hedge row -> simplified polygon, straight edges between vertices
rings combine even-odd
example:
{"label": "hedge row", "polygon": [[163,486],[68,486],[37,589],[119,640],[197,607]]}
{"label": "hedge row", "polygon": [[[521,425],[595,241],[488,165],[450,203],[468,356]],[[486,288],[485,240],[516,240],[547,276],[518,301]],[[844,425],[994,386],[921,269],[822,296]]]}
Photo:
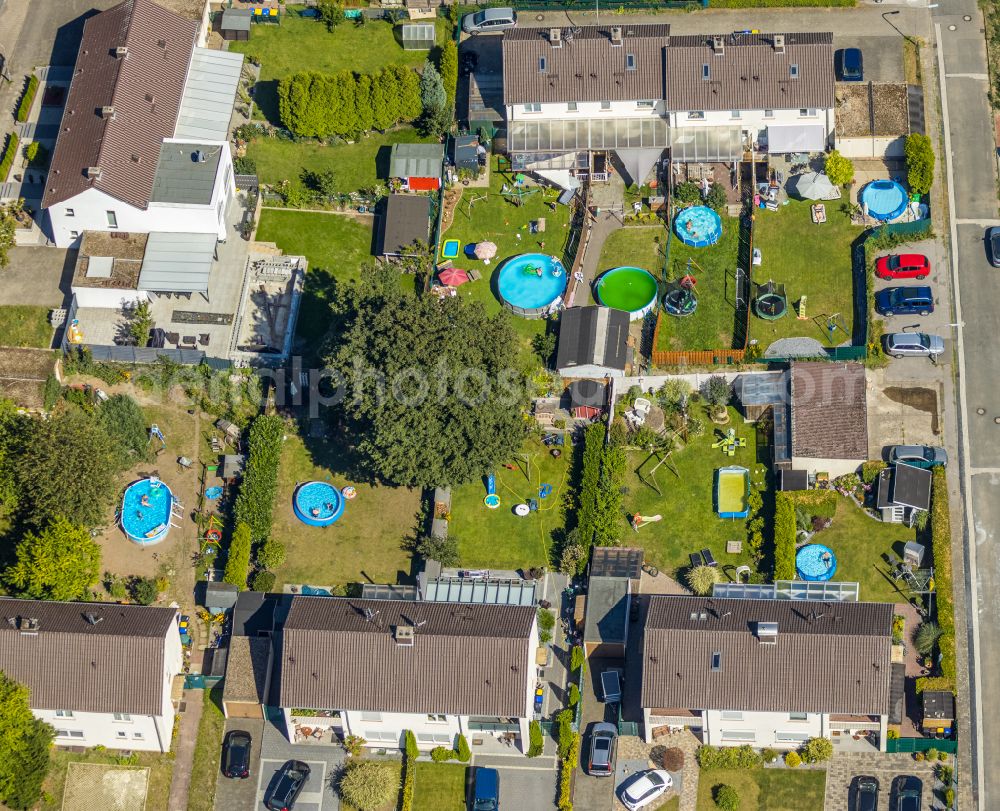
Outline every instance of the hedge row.
{"label": "hedge row", "polygon": [[797,7],[856,7],[856,0],[711,0],[710,8],[758,8]]}
{"label": "hedge row", "polygon": [[37,76],[32,74],[29,79],[22,97],[16,111],[16,122],[23,123],[27,121],[39,83]]}
{"label": "hedge row", "polygon": [[10,133],[6,146],[0,158],[0,183],[5,181],[16,157],[19,145],[19,139],[16,133]]}
{"label": "hedge row", "polygon": [[578,733],[574,733],[566,757],[561,760],[560,765],[559,790],[558,807],[559,811],[573,811],[572,792],[572,777],[579,763],[579,754],[581,743],[581,737]]}
{"label": "hedge row", "polygon": [[938,647],[941,654],[940,666],[942,676],[953,684],[956,676],[955,622],[954,618],[951,527],[946,475],[943,467],[936,467],[933,473],[930,526],[935,579],[936,619],[941,635],[938,640]]}
{"label": "hedge row", "polygon": [[225,582],[233,585],[242,590],[246,588],[250,565],[251,547],[250,527],[244,523],[237,523],[231,539],[223,578]]}
{"label": "hedge row", "polygon": [[276,416],[261,416],[254,421],[250,429],[247,458],[243,479],[235,505],[235,522],[246,524],[250,530],[252,543],[261,543],[269,536],[272,524],[274,503],[277,487],[278,468],[285,425],[283,420]]}
{"label": "hedge row", "polygon": [[748,770],[757,768],[763,765],[763,756],[749,745],[744,745],[736,747],[716,747],[708,745],[701,745],[696,751],[696,758],[699,765],[702,769]]}
{"label": "hedge row", "polygon": [[795,579],[796,573],[795,564],[796,542],[796,533],[797,529],[794,504],[787,494],[780,492],[776,494],[774,526],[774,557],[775,563],[774,580],[790,580]]}

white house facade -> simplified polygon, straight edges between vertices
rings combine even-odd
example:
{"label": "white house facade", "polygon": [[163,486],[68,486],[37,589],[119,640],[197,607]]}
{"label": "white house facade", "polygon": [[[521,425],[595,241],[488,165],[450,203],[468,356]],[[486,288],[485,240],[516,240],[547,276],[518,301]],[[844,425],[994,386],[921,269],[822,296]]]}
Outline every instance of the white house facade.
{"label": "white house facade", "polygon": [[689,728],[708,745],[768,747],[781,750],[796,749],[812,737],[838,738],[843,735],[874,734],[880,751],[885,751],[891,705],[902,696],[892,696],[891,653],[892,604],[873,603],[812,603],[804,601],[652,596],[644,629],[641,692],[643,734],[647,743],[669,730]]}
{"label": "white house facade", "polygon": [[[527,751],[534,685],[534,664],[538,638],[534,608],[521,606],[451,604],[388,600],[357,600],[295,596],[282,632],[279,698],[289,740],[295,741],[297,728],[337,727],[339,734],[360,736],[370,748],[403,747],[405,731],[412,731],[421,750],[454,746],[458,735],[485,731],[511,733],[521,751]],[[337,668],[327,666],[336,659]]]}
{"label": "white house facade", "polygon": [[183,656],[175,609],[98,603],[67,603],[0,598],[0,671],[29,688],[32,713],[55,729],[55,745],[163,752],[170,751],[175,712],[172,697],[173,679],[183,672]]}

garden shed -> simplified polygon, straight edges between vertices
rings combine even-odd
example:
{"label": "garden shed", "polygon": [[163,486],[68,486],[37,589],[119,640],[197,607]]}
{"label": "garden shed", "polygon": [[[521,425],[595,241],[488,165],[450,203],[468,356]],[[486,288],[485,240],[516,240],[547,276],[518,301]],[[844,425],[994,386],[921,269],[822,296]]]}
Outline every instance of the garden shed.
{"label": "garden shed", "polygon": [[381,257],[396,258],[415,255],[414,243],[426,243],[428,239],[430,216],[430,198],[422,196],[390,195],[380,202],[377,209],[378,221],[376,255]]}
{"label": "garden shed", "polygon": [[425,144],[397,143],[391,147],[389,178],[401,180],[404,188],[410,191],[434,191],[440,187],[440,178],[445,148],[440,144]]}
{"label": "garden shed", "polygon": [[431,50],[436,42],[436,29],[432,21],[425,23],[411,23],[402,25],[400,33],[403,50]]}
{"label": "garden shed", "polygon": [[618,658],[624,657],[628,633],[630,593],[630,579],[626,577],[614,577],[590,576],[588,583],[583,641],[587,656],[598,656]]}
{"label": "garden shed", "polygon": [[245,41],[249,40],[253,9],[231,8],[223,11],[220,24],[220,32],[224,40],[231,41]]}

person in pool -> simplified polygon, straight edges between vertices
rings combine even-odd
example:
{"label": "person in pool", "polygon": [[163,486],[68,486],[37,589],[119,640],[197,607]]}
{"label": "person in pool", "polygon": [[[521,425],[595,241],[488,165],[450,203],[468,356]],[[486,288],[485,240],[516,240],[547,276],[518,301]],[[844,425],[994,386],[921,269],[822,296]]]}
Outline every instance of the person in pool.
{"label": "person in pool", "polygon": [[691,232],[693,231],[693,225],[690,219],[685,222],[685,227],[686,231],[690,233]]}
{"label": "person in pool", "polygon": [[314,508],[311,508],[310,512],[313,517],[319,517],[320,513],[320,509],[316,507],[312,507]]}
{"label": "person in pool", "polygon": [[148,494],[143,494],[140,500],[141,505],[144,507],[150,506],[150,503],[149,499]]}
{"label": "person in pool", "polygon": [[329,502],[324,503],[324,507],[327,511],[332,512],[333,512],[333,504]]}

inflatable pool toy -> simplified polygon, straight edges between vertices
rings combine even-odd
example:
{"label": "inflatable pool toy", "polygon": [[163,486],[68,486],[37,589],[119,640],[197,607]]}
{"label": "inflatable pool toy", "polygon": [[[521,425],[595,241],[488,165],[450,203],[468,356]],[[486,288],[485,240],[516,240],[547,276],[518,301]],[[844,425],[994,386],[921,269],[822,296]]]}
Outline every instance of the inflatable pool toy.
{"label": "inflatable pool toy", "polygon": [[548,483],[543,483],[540,487],[538,492],[538,496],[540,499],[544,499],[548,497],[552,493],[553,489],[552,485]]}
{"label": "inflatable pool toy", "polygon": [[357,494],[356,487],[348,485],[343,488],[341,492],[342,496],[347,500],[351,500],[355,498]]}
{"label": "inflatable pool toy", "polygon": [[499,495],[495,494],[489,494],[484,497],[484,504],[487,508],[492,509],[497,509],[500,505],[500,499]]}
{"label": "inflatable pool toy", "polygon": [[514,510],[514,514],[520,517],[526,517],[530,512],[530,507],[526,503],[523,503],[515,505]]}

